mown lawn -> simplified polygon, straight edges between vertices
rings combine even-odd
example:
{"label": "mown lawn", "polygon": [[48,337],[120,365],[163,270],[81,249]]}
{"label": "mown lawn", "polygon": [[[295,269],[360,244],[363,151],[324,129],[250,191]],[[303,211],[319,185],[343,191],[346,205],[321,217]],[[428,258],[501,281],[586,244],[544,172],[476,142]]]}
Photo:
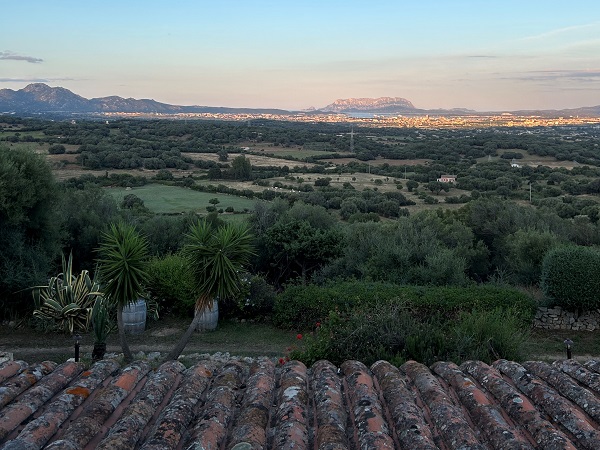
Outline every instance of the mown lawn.
{"label": "mown lawn", "polygon": [[196,191],[189,189],[176,186],[169,186],[158,184],[150,184],[145,186],[128,189],[124,188],[107,188],[107,191],[120,203],[126,195],[131,194],[135,195],[144,201],[145,206],[153,212],[159,214],[167,214],[193,211],[201,213],[206,213],[206,207],[211,206],[210,199],[217,198],[220,202],[216,205],[218,209],[225,209],[230,206],[236,211],[242,211],[246,208],[249,210],[253,210],[256,200],[219,193],[209,193]]}
{"label": "mown lawn", "polygon": [[[234,321],[221,320],[216,331],[194,333],[182,354],[228,352],[237,356],[250,356],[285,357],[288,349],[299,344],[294,331],[282,330],[265,323],[242,323]],[[14,328],[0,325],[0,351],[12,352],[15,359],[21,359],[31,363],[46,360],[52,360],[56,362],[63,362],[74,355],[74,343],[71,336],[59,333],[46,333],[38,332],[28,327]],[[171,350],[193,319],[169,318],[162,318],[157,321],[148,323],[143,334],[128,336],[128,343],[133,354],[142,351],[148,353],[156,351],[166,354]],[[81,334],[80,347],[81,357],[89,359],[93,346],[93,333]],[[110,334],[107,341],[107,351],[121,353],[117,332]]]}
{"label": "mown lawn", "polygon": [[600,331],[547,330],[539,329],[533,329],[525,345],[525,351],[529,359],[552,361],[556,359],[562,359],[566,358],[566,347],[564,341],[569,338],[573,343],[571,347],[573,359],[581,360],[596,359],[600,357]]}

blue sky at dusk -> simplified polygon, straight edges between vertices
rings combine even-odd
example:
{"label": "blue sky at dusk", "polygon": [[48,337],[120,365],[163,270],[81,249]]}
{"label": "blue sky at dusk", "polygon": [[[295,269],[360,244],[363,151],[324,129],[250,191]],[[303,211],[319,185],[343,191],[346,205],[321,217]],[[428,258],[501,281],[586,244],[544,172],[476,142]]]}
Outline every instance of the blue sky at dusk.
{"label": "blue sky at dusk", "polygon": [[417,108],[467,108],[492,111],[536,108],[553,109],[600,105],[600,1],[529,0],[481,1],[388,1],[286,0],[157,1],[147,0],[90,2],[57,0],[4,2],[0,24],[0,88],[19,89],[32,82],[44,82],[52,86],[63,86],[87,98],[114,95],[152,99],[172,104],[297,109],[325,106],[338,98],[395,96],[409,99]]}

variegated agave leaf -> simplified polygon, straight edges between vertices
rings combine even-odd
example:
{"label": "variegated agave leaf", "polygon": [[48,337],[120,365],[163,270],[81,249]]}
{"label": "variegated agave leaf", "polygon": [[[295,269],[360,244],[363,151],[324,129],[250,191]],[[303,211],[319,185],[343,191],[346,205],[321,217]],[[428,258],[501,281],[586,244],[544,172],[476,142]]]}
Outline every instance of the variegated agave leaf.
{"label": "variegated agave leaf", "polygon": [[85,270],[75,277],[72,271],[72,254],[67,262],[63,257],[63,273],[50,278],[47,286],[37,286],[32,289],[35,307],[34,316],[43,319],[53,321],[56,329],[71,334],[76,331],[86,332],[90,329],[92,311],[95,299],[103,295],[98,282],[90,279],[89,272]]}

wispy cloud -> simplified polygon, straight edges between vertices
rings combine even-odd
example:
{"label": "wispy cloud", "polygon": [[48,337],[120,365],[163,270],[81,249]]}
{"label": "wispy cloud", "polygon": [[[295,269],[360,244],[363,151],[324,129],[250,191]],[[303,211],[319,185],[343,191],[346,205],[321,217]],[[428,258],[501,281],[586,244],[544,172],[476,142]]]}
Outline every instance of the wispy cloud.
{"label": "wispy cloud", "polygon": [[44,59],[25,55],[21,55],[11,51],[4,51],[0,53],[0,60],[8,60],[23,61],[36,64],[43,62]]}
{"label": "wispy cloud", "polygon": [[509,78],[514,78],[529,81],[552,81],[567,80],[590,81],[595,82],[600,81],[600,69],[583,69],[581,70],[547,70],[531,71],[519,74]]}
{"label": "wispy cloud", "polygon": [[496,55],[486,55],[482,54],[480,55],[466,55],[466,58],[481,59],[494,59],[499,57]]}
{"label": "wispy cloud", "polygon": [[524,41],[541,40],[546,39],[563,34],[586,29],[591,28],[595,28],[600,26],[600,22],[596,21],[591,23],[572,26],[559,28],[542,33],[535,35],[525,37],[520,40]]}
{"label": "wispy cloud", "polygon": [[0,78],[0,83],[26,82],[29,83],[45,83],[61,81],[71,81],[75,80],[74,78],[64,77],[54,77],[52,78]]}

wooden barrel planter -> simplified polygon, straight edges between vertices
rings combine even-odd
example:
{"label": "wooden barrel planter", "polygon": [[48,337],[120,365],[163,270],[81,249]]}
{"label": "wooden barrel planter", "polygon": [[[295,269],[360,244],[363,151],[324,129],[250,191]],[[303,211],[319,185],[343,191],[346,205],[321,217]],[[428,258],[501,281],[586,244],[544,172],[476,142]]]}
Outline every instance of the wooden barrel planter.
{"label": "wooden barrel planter", "polygon": [[218,301],[213,299],[212,309],[207,308],[200,312],[195,314],[200,314],[201,316],[196,327],[196,331],[212,331],[216,329],[218,324],[219,311],[218,306]]}
{"label": "wooden barrel planter", "polygon": [[144,299],[139,299],[132,303],[131,303],[123,308],[123,320],[125,332],[129,334],[141,334],[145,331],[146,317],[146,303]]}

